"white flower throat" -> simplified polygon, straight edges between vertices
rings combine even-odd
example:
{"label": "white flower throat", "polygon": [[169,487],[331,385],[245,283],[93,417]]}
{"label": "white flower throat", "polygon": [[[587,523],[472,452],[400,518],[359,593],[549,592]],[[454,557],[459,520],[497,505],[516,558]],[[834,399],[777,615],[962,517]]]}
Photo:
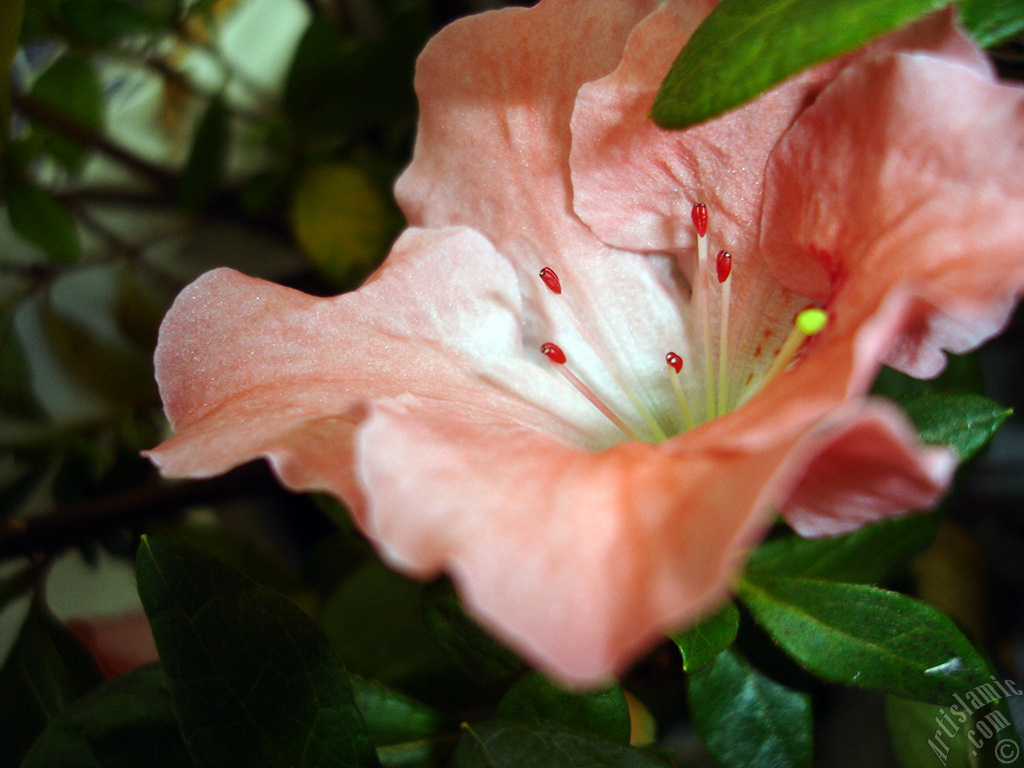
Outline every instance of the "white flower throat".
{"label": "white flower throat", "polygon": [[[699,203],[692,208],[692,218],[697,236],[697,268],[695,278],[695,300],[703,351],[704,382],[701,388],[703,402],[689,402],[683,388],[684,359],[674,351],[666,351],[665,360],[668,376],[687,430],[727,413],[745,402],[793,363],[807,338],[821,332],[827,321],[827,315],[823,309],[809,308],[797,314],[793,328],[764,375],[754,386],[732,394],[729,387],[729,320],[731,297],[732,255],[723,249],[714,258],[714,271],[718,289],[713,297],[709,274],[711,267],[708,245],[708,212],[705,204]],[[567,357],[558,345],[548,341],[541,346],[541,351],[552,363],[557,371],[629,439],[659,441],[667,439],[669,435],[607,358],[586,328],[570,309],[566,314],[580,335],[604,366],[635,409],[635,416],[617,413],[599,397],[570,369]],[[551,267],[544,267],[538,275],[552,294],[561,295],[562,289],[559,277]],[[717,304],[719,314],[717,366],[712,358],[711,319],[712,304]],[[643,422],[647,429],[634,429],[628,421]],[[641,437],[638,431],[647,433],[649,437]]]}

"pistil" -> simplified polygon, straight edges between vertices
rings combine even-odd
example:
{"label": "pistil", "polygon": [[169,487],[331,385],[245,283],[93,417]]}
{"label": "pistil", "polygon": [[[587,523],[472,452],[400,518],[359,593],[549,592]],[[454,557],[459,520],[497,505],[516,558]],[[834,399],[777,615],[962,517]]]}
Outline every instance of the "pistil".
{"label": "pistil", "polygon": [[816,308],[810,308],[804,310],[797,315],[793,328],[764,377],[759,387],[761,389],[768,385],[776,376],[787,368],[806,339],[822,331],[827,323],[828,317],[824,310]]}

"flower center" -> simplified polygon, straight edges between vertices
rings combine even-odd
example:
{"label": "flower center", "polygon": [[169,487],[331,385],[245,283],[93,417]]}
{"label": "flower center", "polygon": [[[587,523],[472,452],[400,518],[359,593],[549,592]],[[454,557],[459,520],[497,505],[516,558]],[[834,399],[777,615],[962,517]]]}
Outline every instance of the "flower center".
{"label": "flower center", "polygon": [[[692,208],[692,218],[697,236],[697,265],[693,295],[703,353],[704,372],[703,403],[696,403],[696,412],[686,397],[684,383],[684,358],[672,350],[664,356],[669,378],[686,430],[727,413],[744,403],[794,363],[808,338],[820,332],[828,322],[827,314],[820,308],[808,308],[797,314],[792,329],[762,377],[751,386],[754,376],[749,377],[741,391],[732,396],[728,385],[730,378],[729,318],[730,314],[733,259],[729,252],[720,249],[714,258],[714,273],[718,287],[715,291],[709,276],[711,272],[708,244],[708,212],[705,204],[699,203]],[[661,441],[669,436],[603,352],[601,347],[566,303],[566,316],[632,405],[654,441]],[[541,351],[563,377],[629,439],[642,439],[626,419],[607,404],[570,369],[568,360],[562,348],[550,341],[541,345]],[[552,294],[562,296],[561,280],[552,268],[544,267],[538,275]],[[718,311],[718,360],[713,362],[711,317],[715,303]]]}

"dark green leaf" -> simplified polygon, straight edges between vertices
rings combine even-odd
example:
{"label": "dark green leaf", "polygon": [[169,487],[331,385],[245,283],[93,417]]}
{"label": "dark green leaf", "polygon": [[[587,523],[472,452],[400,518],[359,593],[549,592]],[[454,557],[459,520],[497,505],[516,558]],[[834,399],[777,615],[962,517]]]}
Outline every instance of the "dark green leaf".
{"label": "dark green leaf", "polygon": [[717,655],[731,645],[737,634],[739,625],[739,613],[734,603],[730,601],[718,611],[682,634],[673,635],[673,639],[682,653],[684,671],[688,673],[696,672],[712,662]]}
{"label": "dark green leaf", "polygon": [[666,768],[666,763],[645,752],[552,722],[538,722],[493,720],[481,724],[467,725],[457,747],[454,764],[456,768]]}
{"label": "dark green leaf", "polygon": [[977,353],[958,355],[946,353],[946,366],[938,377],[926,380],[917,379],[883,365],[872,387],[872,393],[882,395],[896,400],[918,394],[937,392],[943,392],[973,394],[983,394],[985,390],[984,372]]}
{"label": "dark green leaf", "polygon": [[356,702],[363,716],[370,737],[377,749],[378,758],[384,768],[433,768],[447,764],[447,758],[454,745],[455,734],[443,732],[444,721],[440,714],[424,704],[373,681],[349,675]]}
{"label": "dark green leaf", "polygon": [[772,86],[812,65],[856,48],[876,37],[893,30],[948,4],[949,0],[849,0],[838,4],[816,0],[783,0],[767,3],[762,0],[722,0],[693,34],[672,66],[661,87],[651,115],[664,128],[685,128],[716,116],[751,99]]}
{"label": "dark green leaf", "polygon": [[892,696],[886,696],[886,717],[892,744],[903,768],[934,768],[937,764],[947,768],[976,768],[977,764],[970,755],[971,747],[966,735],[971,725],[960,727],[955,721],[943,732],[939,724],[946,713],[946,707]]}
{"label": "dark green leaf", "polygon": [[160,30],[170,18],[175,3],[158,0],[143,0],[135,3],[130,0],[62,0],[54,4],[58,18],[71,37],[98,44],[110,43],[121,38],[154,33]]}
{"label": "dark green leaf", "polygon": [[101,683],[103,677],[89,653],[78,642],[49,612],[37,599],[34,603],[0,674],[0,721],[3,725],[3,736],[0,740],[0,766],[17,766],[36,737],[50,721],[60,716],[71,703]]}
{"label": "dark green leaf", "polygon": [[67,263],[77,259],[82,251],[78,232],[72,214],[47,192],[38,187],[9,176],[6,189],[8,213],[12,227],[22,238],[38,247],[51,258],[57,261]]}
{"label": "dark green leaf", "polygon": [[14,320],[15,308],[0,307],[0,412],[18,416],[37,416],[41,413],[32,388],[32,376],[26,351]]}
{"label": "dark green leaf", "polygon": [[194,210],[200,210],[209,204],[219,191],[223,182],[230,138],[227,108],[222,98],[218,96],[210,101],[208,108],[197,126],[188,160],[181,176],[178,189],[178,199],[181,204]]}
{"label": "dark green leaf", "polygon": [[807,768],[811,765],[812,747],[812,723],[810,698],[807,694],[791,690],[766,677],[751,667],[732,651],[727,650],[717,656],[711,665],[688,678],[687,698],[694,725],[708,751],[726,768]]}
{"label": "dark green leaf", "polygon": [[284,106],[295,130],[305,136],[343,137],[375,127],[389,129],[412,124],[415,113],[415,99],[412,87],[414,62],[426,39],[427,29],[419,9],[413,4],[405,4],[408,12],[393,19],[383,34],[374,40],[360,41],[341,39],[331,24],[322,17],[314,19],[305,32],[294,57],[285,85]]}
{"label": "dark green leaf", "polygon": [[427,625],[433,637],[448,656],[451,662],[473,679],[486,683],[509,681],[524,670],[524,664],[514,653],[502,646],[465,614],[450,582],[446,580],[440,580],[428,586],[424,591],[424,612]]}
{"label": "dark green leaf", "polygon": [[962,460],[967,460],[982,448],[1011,414],[1012,410],[978,395],[945,393],[929,393],[898,399],[898,403],[917,427],[922,441],[929,444],[947,445],[954,449]]}
{"label": "dark green leaf", "polygon": [[421,586],[389,570],[377,560],[366,563],[345,580],[337,591],[325,604],[319,620],[324,632],[347,669],[354,673],[397,685],[419,677],[433,677],[447,666],[446,659],[432,638],[424,622],[421,600]]}
{"label": "dark green leaf", "polygon": [[751,571],[741,585],[740,596],[753,615],[783,649],[810,671],[827,680],[843,684],[882,689],[899,696],[940,704],[948,702],[954,694],[986,682],[985,663],[949,618],[920,601],[875,587],[818,580],[764,575]]}
{"label": "dark green leaf", "polygon": [[378,747],[428,739],[438,735],[443,725],[443,719],[435,710],[378,682],[350,675],[350,682],[356,703],[362,715],[372,742]]}
{"label": "dark green leaf", "polygon": [[531,672],[524,676],[512,686],[499,703],[497,710],[497,716],[511,720],[548,720],[600,735],[608,739],[628,744],[630,737],[630,716],[628,704],[621,688],[615,685],[593,693],[578,693],[567,691],[555,685],[538,672]]}
{"label": "dark green leaf", "polygon": [[[57,59],[34,83],[31,93],[34,98],[56,112],[71,119],[76,123],[94,129],[101,129],[104,119],[104,104],[102,88],[96,70],[90,60],[72,53],[67,53]],[[45,148],[57,161],[73,174],[80,172],[88,153],[82,146],[56,131],[41,127],[37,127]]]}
{"label": "dark green leaf", "polygon": [[961,21],[981,47],[989,47],[1009,39],[1024,29],[1024,0],[959,0]]}
{"label": "dark green leaf", "polygon": [[144,537],[137,560],[139,590],[171,688],[172,696],[184,738],[197,768],[235,766],[250,768],[314,766],[318,768],[376,766],[377,760],[343,668],[312,621],[289,601],[264,589],[223,564],[171,540]]}
{"label": "dark green leaf", "polygon": [[106,334],[48,302],[40,302],[40,317],[43,330],[54,354],[64,370],[77,383],[120,404],[149,402],[156,396],[150,356],[122,340]]}
{"label": "dark green leaf", "polygon": [[914,514],[869,525],[851,534],[808,540],[793,534],[766,541],[753,552],[748,564],[749,569],[761,573],[827,579],[840,581],[873,583],[881,581],[899,565],[928,547],[935,535],[937,520],[933,514]]}
{"label": "dark green leaf", "polygon": [[172,704],[168,681],[162,669],[155,665],[132,671],[104,684],[69,707],[65,713],[53,721],[34,744],[20,768],[192,768],[192,763],[184,744]]}

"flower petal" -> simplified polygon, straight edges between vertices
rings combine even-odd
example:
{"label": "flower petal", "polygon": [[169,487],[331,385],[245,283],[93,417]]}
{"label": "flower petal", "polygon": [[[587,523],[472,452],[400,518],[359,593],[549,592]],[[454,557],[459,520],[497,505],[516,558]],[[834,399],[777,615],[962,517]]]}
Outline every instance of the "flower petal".
{"label": "flower petal", "polygon": [[884,293],[900,287],[918,296],[915,312],[885,361],[916,376],[937,375],[944,362],[939,350],[967,351],[1002,328],[1024,281],[1024,159],[1018,149],[1024,142],[1024,99],[1019,90],[997,84],[987,70],[921,52],[873,59],[846,70],[803,114],[779,144],[768,170],[762,248],[783,285],[807,295],[871,313]]}
{"label": "flower petal", "polygon": [[[690,433],[658,446],[629,441],[600,452],[579,451],[493,414],[407,396],[371,404],[357,439],[359,477],[366,499],[365,530],[391,565],[421,577],[445,571],[452,574],[467,606],[483,623],[552,676],[575,685],[596,685],[620,670],[665,632],[691,623],[724,599],[748,549],[771,523],[773,511],[792,498],[798,521],[817,526],[826,509],[837,526],[845,518],[813,485],[796,490],[819,456],[853,456],[866,440],[876,440],[886,460],[875,466],[859,455],[858,478],[917,491],[887,498],[931,504],[949,476],[928,451],[922,460],[938,464],[922,477],[921,456],[903,423],[888,410],[857,404],[827,421],[767,431],[757,446],[724,446],[708,431]],[[851,512],[860,520],[891,511],[871,505]],[[778,425],[763,407],[760,418]]]}
{"label": "flower petal", "polygon": [[351,408],[366,399],[412,391],[424,396],[490,408],[569,440],[586,443],[589,425],[597,418],[589,404],[559,398],[563,381],[524,360],[521,344],[521,309],[515,273],[482,237],[466,229],[406,232],[384,268],[359,292],[323,300],[226,270],[216,270],[200,278],[180,295],[162,325],[155,365],[167,414],[177,434],[148,454],[167,475],[202,477],[214,475],[258,456],[269,456],[284,480],[294,488],[332,488],[354,504],[359,499],[351,480],[350,434],[355,418]]}
{"label": "flower petal", "polygon": [[569,119],[578,86],[614,69],[627,34],[634,24],[656,6],[654,0],[546,0],[531,9],[511,8],[466,18],[449,25],[431,40],[418,60],[416,79],[420,116],[413,162],[396,184],[396,194],[411,225],[438,226],[466,223],[484,234],[507,256],[514,257],[525,251],[543,264],[550,254],[563,250],[565,232],[579,226],[571,211],[568,179]]}

